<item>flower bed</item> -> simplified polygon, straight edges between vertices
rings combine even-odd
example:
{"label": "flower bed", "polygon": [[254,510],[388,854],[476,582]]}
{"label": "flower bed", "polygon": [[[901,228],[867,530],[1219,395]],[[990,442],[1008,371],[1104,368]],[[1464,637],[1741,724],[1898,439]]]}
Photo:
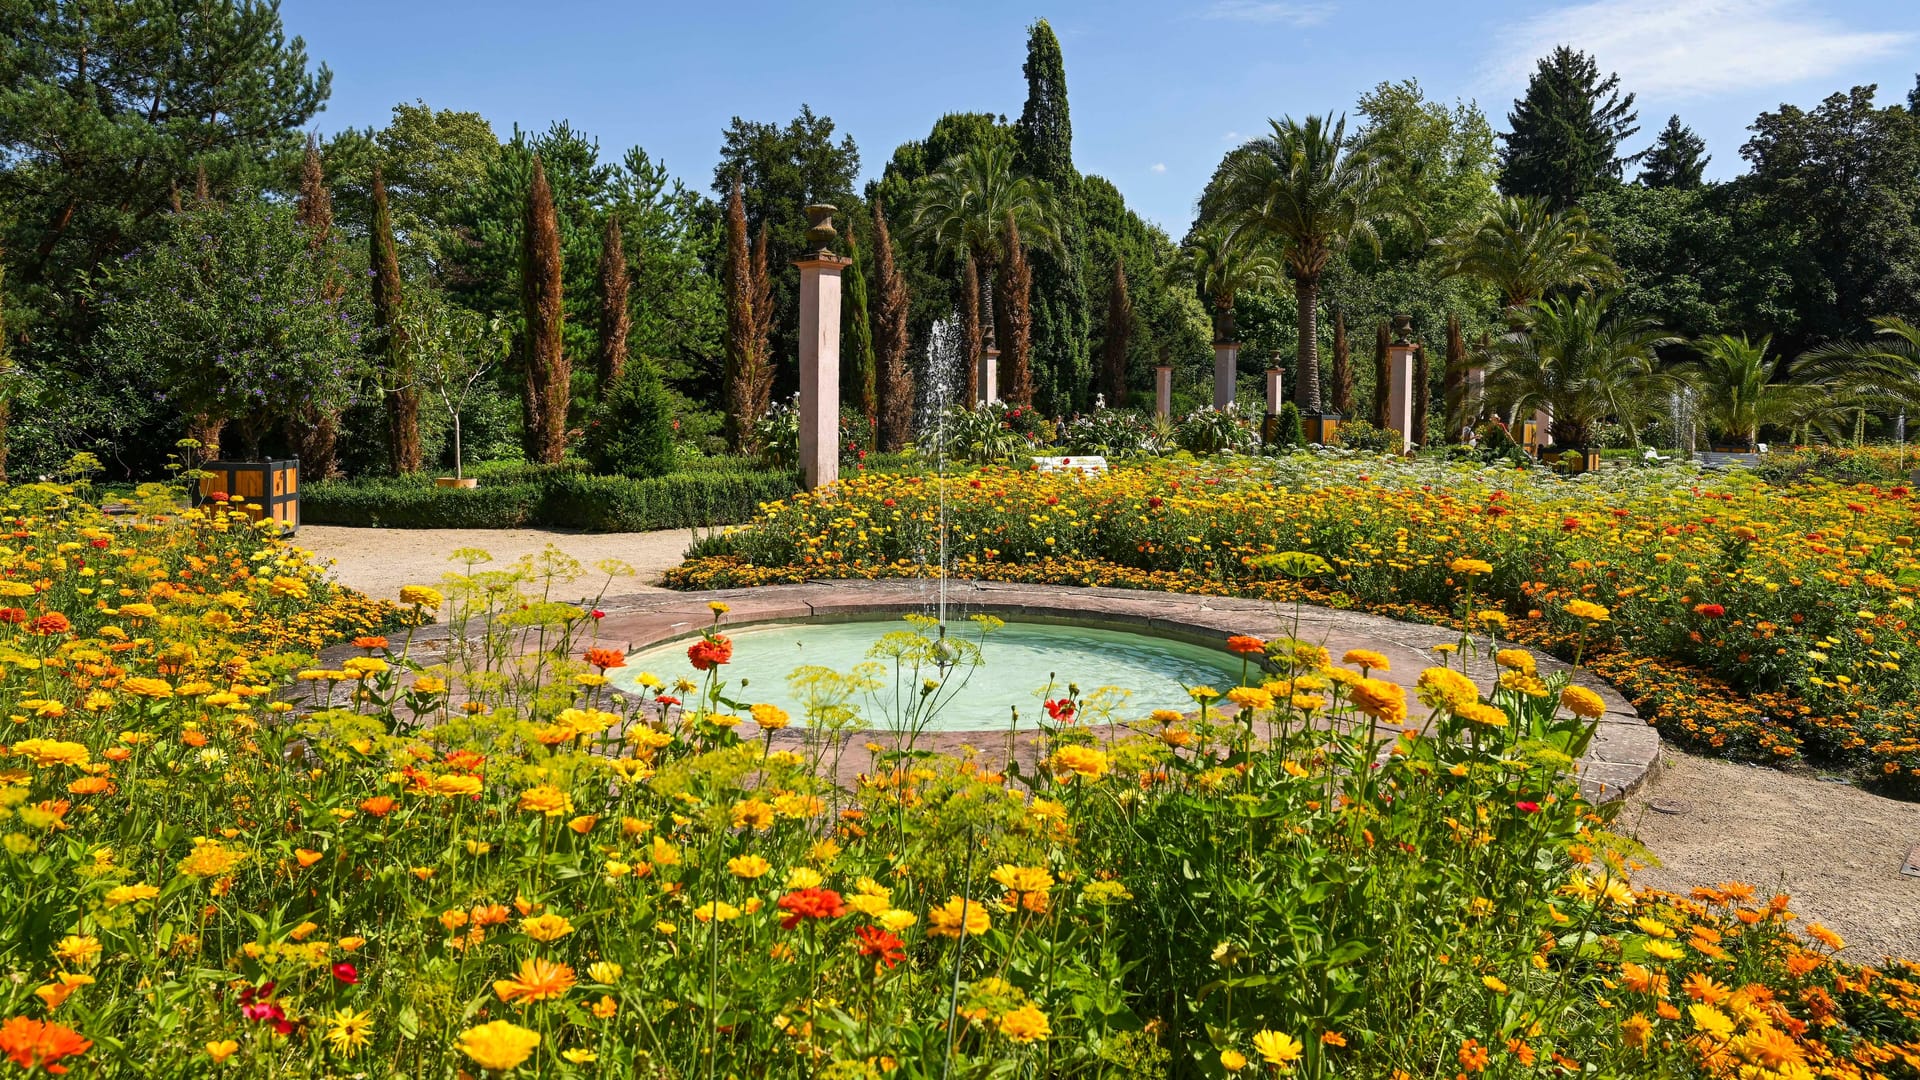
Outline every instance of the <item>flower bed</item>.
{"label": "flower bed", "polygon": [[[969,677],[991,619],[939,639],[925,623],[903,625],[855,672],[801,671],[807,717],[756,704],[726,677],[735,651],[721,620],[688,650],[706,681],[672,686],[644,676],[645,701],[608,696],[605,673],[626,659],[595,637],[594,598],[573,603],[575,569],[554,559],[403,592],[407,604],[442,611],[449,632],[423,662],[406,641],[367,637],[328,666],[302,669],[278,719],[255,707],[267,676],[234,653],[215,679],[174,671],[146,645],[121,651],[113,672],[0,682],[15,724],[1,760],[0,1054],[28,1070],[166,1079],[219,1074],[307,1076],[1255,1076],[1707,1076],[1910,1075],[1920,1051],[1920,970],[1855,968],[1832,957],[1843,943],[1819,928],[1795,937],[1787,904],[1731,885],[1680,898],[1631,890],[1628,854],[1562,775],[1603,706],[1514,652],[1490,701],[1457,671],[1430,669],[1413,695],[1372,676],[1384,658],[1358,650],[1337,661],[1310,643],[1234,638],[1233,648],[1280,665],[1237,686],[1194,689],[1200,716],[1108,714],[1110,693],[1069,694],[1050,703],[1034,767],[996,771],[976,759],[879,752],[854,790],[825,784],[829,757],[867,752],[848,704],[874,678],[929,682],[910,710],[937,708],[947,680]],[[14,625],[0,634],[38,656],[86,651]],[[1130,720],[1131,732],[1109,742],[1082,725],[1098,718]],[[771,737],[804,718],[806,735],[773,748]],[[913,715],[865,721],[910,729]]]}
{"label": "flower bed", "polygon": [[[1855,769],[1893,791],[1920,791],[1920,698],[1911,615],[1920,568],[1912,547],[1916,506],[1906,487],[1844,486],[1821,480],[1779,489],[1740,475],[1707,479],[1676,470],[1619,470],[1570,482],[1515,470],[1300,458],[1274,464],[1130,466],[1091,478],[988,469],[946,482],[948,548],[959,576],[1296,599],[1457,624],[1470,584],[1450,567],[1460,556],[1486,560],[1491,572],[1471,585],[1476,607],[1495,610],[1511,635],[1570,656],[1580,626],[1565,606],[1582,597],[1612,609],[1612,620],[1585,638],[1596,664],[1678,743],[1731,755],[1776,760],[1808,755]],[[802,495],[780,503],[667,576],[680,588],[713,588],[817,578],[922,575],[937,544],[940,492],[932,477],[874,476],[848,479],[828,497]],[[1272,556],[1292,549],[1324,556],[1331,571],[1297,580],[1274,568]]]}

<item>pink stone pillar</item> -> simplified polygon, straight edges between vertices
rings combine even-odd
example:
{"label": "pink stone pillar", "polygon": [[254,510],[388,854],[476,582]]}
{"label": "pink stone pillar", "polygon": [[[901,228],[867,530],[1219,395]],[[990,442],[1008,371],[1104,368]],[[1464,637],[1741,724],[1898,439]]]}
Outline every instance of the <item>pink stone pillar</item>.
{"label": "pink stone pillar", "polygon": [[1225,411],[1234,403],[1237,378],[1237,360],[1240,347],[1238,343],[1214,342],[1215,360],[1213,406],[1218,411]]}
{"label": "pink stone pillar", "polygon": [[1155,415],[1162,419],[1171,419],[1172,365],[1162,364],[1156,367],[1155,380]]}
{"label": "pink stone pillar", "polygon": [[1467,369],[1464,415],[1467,422],[1476,426],[1484,412],[1485,404],[1485,382],[1486,370],[1484,366],[1472,366]]}
{"label": "pink stone pillar", "polygon": [[1410,342],[1396,342],[1388,347],[1387,423],[1389,427],[1401,435],[1399,452],[1405,453],[1412,449],[1414,398],[1413,378],[1414,374],[1414,347]]}
{"label": "pink stone pillar", "polygon": [[1282,390],[1282,369],[1275,367],[1268,369],[1265,374],[1266,394],[1266,413],[1271,417],[1279,414],[1284,400]]}
{"label": "pink stone pillar", "polygon": [[1536,457],[1552,444],[1551,426],[1554,419],[1550,408],[1539,407],[1534,414],[1534,444],[1532,449]]}
{"label": "pink stone pillar", "polygon": [[833,484],[837,479],[839,454],[841,274],[851,260],[828,249],[835,234],[831,222],[832,206],[812,205],[806,208],[810,223],[807,237],[811,250],[793,263],[801,272],[799,354],[799,454],[804,483],[809,490]]}
{"label": "pink stone pillar", "polygon": [[990,345],[983,349],[979,363],[978,380],[979,404],[990,404],[998,401],[997,378],[1000,352],[997,347]]}

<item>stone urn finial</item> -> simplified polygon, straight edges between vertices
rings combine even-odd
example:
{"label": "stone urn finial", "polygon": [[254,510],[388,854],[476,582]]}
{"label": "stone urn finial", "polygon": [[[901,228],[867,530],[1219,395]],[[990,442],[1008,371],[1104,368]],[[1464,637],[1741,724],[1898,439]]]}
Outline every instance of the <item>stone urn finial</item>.
{"label": "stone urn finial", "polygon": [[832,221],[832,215],[838,210],[835,206],[827,204],[810,204],[804,208],[808,219],[807,242],[810,248],[816,251],[829,251],[836,234]]}
{"label": "stone urn finial", "polygon": [[1395,315],[1393,321],[1393,329],[1394,343],[1398,345],[1406,345],[1411,343],[1412,329],[1412,323],[1411,316],[1406,314]]}

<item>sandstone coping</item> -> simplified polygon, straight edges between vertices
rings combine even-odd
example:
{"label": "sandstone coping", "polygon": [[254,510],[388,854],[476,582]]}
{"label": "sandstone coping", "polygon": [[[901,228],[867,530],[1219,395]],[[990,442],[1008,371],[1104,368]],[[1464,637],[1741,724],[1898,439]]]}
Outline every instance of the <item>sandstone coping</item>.
{"label": "sandstone coping", "polygon": [[[948,580],[948,619],[983,613],[1020,621],[1092,626],[1152,634],[1202,644],[1222,645],[1234,633],[1272,638],[1296,633],[1294,607],[1263,600],[1117,589]],[[698,634],[713,621],[708,602],[722,600],[730,607],[722,627],[793,621],[839,621],[935,610],[937,581],[897,580],[838,580],[670,594],[637,594],[603,600],[598,637],[605,644],[625,643],[630,652]],[[1595,802],[1611,802],[1640,787],[1657,767],[1661,742],[1658,734],[1613,687],[1584,669],[1574,681],[1598,694],[1608,708],[1578,769],[1582,793]],[[1325,646],[1336,658],[1350,648],[1374,649],[1390,658],[1390,671],[1380,675],[1411,689],[1420,671],[1435,662],[1434,646],[1458,641],[1459,631],[1363,613],[1301,605],[1296,636]],[[916,746],[953,752],[976,750],[990,758],[1010,741],[1005,730],[925,733]],[[1484,692],[1494,681],[1493,665],[1484,657],[1471,671]],[[1571,665],[1535,652],[1542,672],[1567,671]],[[778,743],[802,737],[790,731],[779,733]]]}

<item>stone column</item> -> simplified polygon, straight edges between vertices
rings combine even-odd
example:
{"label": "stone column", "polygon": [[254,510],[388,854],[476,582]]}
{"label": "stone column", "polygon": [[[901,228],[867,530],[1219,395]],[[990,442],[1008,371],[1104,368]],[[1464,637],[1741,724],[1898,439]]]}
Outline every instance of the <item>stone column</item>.
{"label": "stone column", "polygon": [[1155,415],[1162,419],[1171,419],[1172,376],[1173,368],[1168,364],[1161,364],[1156,367],[1155,376]]}
{"label": "stone column", "polygon": [[979,404],[990,404],[998,401],[997,375],[998,371],[1000,351],[994,344],[988,344],[982,351],[978,376],[978,391],[981,397]]}
{"label": "stone column", "polygon": [[1266,413],[1270,416],[1277,416],[1281,410],[1284,399],[1282,391],[1282,369],[1276,366],[1268,369],[1265,373],[1266,401]]}
{"label": "stone column", "polygon": [[1476,427],[1484,412],[1485,406],[1485,367],[1476,365],[1468,368],[1466,374],[1465,399],[1463,414],[1467,423]]}
{"label": "stone column", "polygon": [[1410,318],[1404,315],[1395,317],[1394,338],[1388,349],[1387,423],[1389,428],[1400,433],[1400,453],[1407,453],[1412,447],[1414,400],[1413,378],[1415,349],[1410,338],[1411,331]]}
{"label": "stone column", "polygon": [[1551,409],[1542,407],[1536,409],[1533,419],[1534,427],[1534,444],[1532,450],[1536,457],[1552,444],[1551,428],[1553,417]]}
{"label": "stone column", "polygon": [[1216,341],[1214,345],[1215,359],[1213,408],[1220,411],[1228,409],[1234,402],[1237,377],[1237,360],[1240,347],[1238,343]]}
{"label": "stone column", "polygon": [[835,233],[830,219],[836,208],[827,204],[806,206],[809,223],[807,238],[810,251],[794,262],[801,272],[799,354],[799,453],[805,486],[810,489],[831,485],[837,480],[839,451],[841,274],[851,260],[829,250]]}

